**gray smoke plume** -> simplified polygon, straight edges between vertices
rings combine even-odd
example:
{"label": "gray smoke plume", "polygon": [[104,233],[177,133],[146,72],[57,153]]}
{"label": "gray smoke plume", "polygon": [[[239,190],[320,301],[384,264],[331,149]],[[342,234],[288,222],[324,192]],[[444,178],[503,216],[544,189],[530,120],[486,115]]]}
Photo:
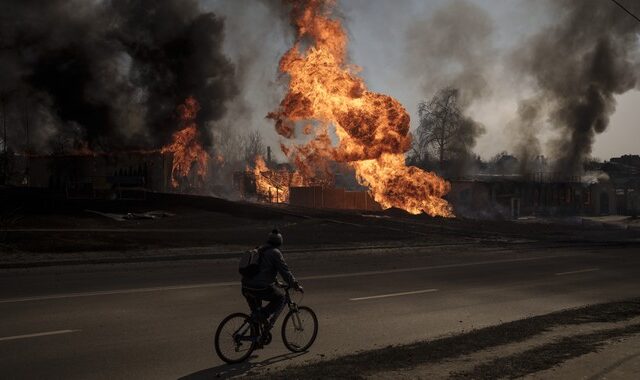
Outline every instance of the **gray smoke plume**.
{"label": "gray smoke plume", "polygon": [[[558,22],[533,36],[521,46],[515,55],[515,67],[532,78],[537,87],[537,94],[522,107],[529,110],[521,114],[521,128],[530,128],[531,115],[548,111],[549,121],[561,136],[551,144],[552,154],[557,163],[554,170],[565,175],[576,175],[581,173],[584,160],[589,157],[596,134],[601,133],[608,127],[610,115],[615,111],[615,95],[624,93],[638,84],[638,53],[640,24],[610,1],[592,0],[577,1],[567,0],[555,0],[549,3],[559,16]],[[625,4],[637,15],[640,10],[640,3],[626,0]],[[525,155],[532,156],[529,151]]]}
{"label": "gray smoke plume", "polygon": [[[213,13],[202,11],[196,0],[114,0],[94,1],[72,0],[5,0],[0,3],[0,93],[15,116],[25,108],[30,109],[30,125],[32,140],[40,138],[49,141],[32,141],[34,146],[42,148],[64,136],[74,136],[96,150],[114,150],[132,148],[156,148],[167,143],[178,126],[175,116],[176,107],[188,96],[194,96],[201,106],[197,121],[203,127],[207,121],[218,120],[225,114],[227,101],[237,94],[234,67],[221,50],[224,37],[224,22]],[[206,145],[209,134],[201,133]]]}
{"label": "gray smoke plume", "polygon": [[457,130],[456,143],[450,147],[456,154],[457,159],[451,161],[446,171],[448,176],[457,177],[474,170],[472,150],[478,137],[485,132],[484,126],[466,115],[467,108],[476,100],[491,93],[488,76],[490,68],[497,54],[491,43],[491,37],[493,30],[493,23],[487,12],[476,5],[464,0],[454,0],[437,9],[426,19],[416,19],[407,30],[407,44],[408,71],[419,80],[426,100],[430,98],[443,89],[451,89],[455,91],[462,124]]}
{"label": "gray smoke plume", "polygon": [[520,102],[518,108],[516,118],[509,123],[506,131],[509,136],[512,143],[513,152],[518,159],[519,163],[519,170],[521,174],[529,175],[537,171],[541,171],[541,168],[537,168],[535,164],[538,158],[542,153],[542,149],[539,138],[544,119],[542,99],[536,98],[531,98]]}
{"label": "gray smoke plume", "polygon": [[[251,132],[258,131],[264,140],[265,145],[270,146],[276,153],[279,140],[271,122],[265,118],[266,114],[275,108],[282,98],[285,87],[278,82],[278,63],[280,58],[289,47],[294,35],[289,26],[289,8],[284,0],[209,0],[204,3],[207,8],[225,16],[225,28],[232,37],[225,41],[224,50],[236,67],[236,79],[239,89],[238,95],[230,105],[227,113],[223,119],[213,125],[214,136],[223,136],[228,139],[245,139]],[[226,160],[227,156],[232,157],[227,152],[223,152],[226,164],[234,160]],[[237,169],[244,169],[245,162]]]}
{"label": "gray smoke plume", "polygon": [[407,33],[407,55],[409,72],[419,80],[426,97],[432,96],[442,88],[451,87],[459,89],[461,104],[467,105],[479,97],[487,94],[490,90],[487,77],[489,68],[496,56],[496,52],[491,43],[491,37],[493,30],[493,23],[488,13],[483,9],[465,0],[454,0],[435,10],[428,19],[416,19],[409,27]]}

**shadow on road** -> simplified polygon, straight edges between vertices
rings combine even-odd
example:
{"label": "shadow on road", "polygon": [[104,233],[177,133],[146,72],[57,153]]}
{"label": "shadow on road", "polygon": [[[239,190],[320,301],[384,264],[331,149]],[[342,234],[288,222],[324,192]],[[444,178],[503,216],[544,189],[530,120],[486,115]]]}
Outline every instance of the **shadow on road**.
{"label": "shadow on road", "polygon": [[[242,363],[234,364],[225,364],[203,370],[181,377],[180,380],[199,380],[219,378],[222,379],[249,374],[251,370],[266,367],[273,364],[293,359],[308,353],[308,351],[298,353],[291,353],[278,355],[258,362],[254,362],[246,361]],[[252,356],[249,360],[253,359],[257,356]]]}

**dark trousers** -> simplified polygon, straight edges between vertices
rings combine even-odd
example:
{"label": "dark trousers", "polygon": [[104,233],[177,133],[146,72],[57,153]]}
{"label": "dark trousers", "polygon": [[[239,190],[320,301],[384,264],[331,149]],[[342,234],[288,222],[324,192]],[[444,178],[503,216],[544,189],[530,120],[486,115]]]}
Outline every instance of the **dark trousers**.
{"label": "dark trousers", "polygon": [[[281,312],[285,305],[285,295],[282,289],[281,289],[273,285],[269,287],[261,289],[248,288],[244,287],[242,289],[242,293],[246,300],[252,312],[254,312],[259,308],[261,308],[261,313],[264,318],[273,317],[271,323],[275,322],[275,317]],[[263,300],[269,303],[266,306],[262,307]]]}

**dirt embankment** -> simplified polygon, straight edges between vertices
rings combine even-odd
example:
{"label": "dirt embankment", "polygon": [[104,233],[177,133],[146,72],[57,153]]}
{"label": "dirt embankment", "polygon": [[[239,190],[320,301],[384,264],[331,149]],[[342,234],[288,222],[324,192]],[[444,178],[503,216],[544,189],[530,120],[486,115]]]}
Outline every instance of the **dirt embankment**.
{"label": "dirt embankment", "polygon": [[181,248],[205,247],[220,251],[236,249],[261,242],[272,227],[277,226],[284,232],[287,246],[291,248],[324,247],[354,245],[491,243],[498,244],[510,244],[514,242],[540,242],[581,243],[638,240],[640,231],[596,225],[540,223],[515,223],[511,221],[482,221],[457,218],[453,219],[433,218],[423,215],[411,215],[395,210],[376,213],[349,211],[306,209],[280,205],[262,205],[198,196],[150,193],[145,200],[125,201],[71,200],[59,195],[22,189],[0,190],[0,254],[44,254],[58,256],[62,254],[111,251],[134,252]]}

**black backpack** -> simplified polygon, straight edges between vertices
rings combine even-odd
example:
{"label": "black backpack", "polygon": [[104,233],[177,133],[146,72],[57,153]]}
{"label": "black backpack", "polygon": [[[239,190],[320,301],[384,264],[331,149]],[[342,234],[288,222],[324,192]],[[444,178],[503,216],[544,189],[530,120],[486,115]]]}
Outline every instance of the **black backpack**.
{"label": "black backpack", "polygon": [[258,274],[260,270],[260,265],[262,257],[263,247],[253,249],[243,252],[240,259],[238,272],[245,278],[251,278]]}

